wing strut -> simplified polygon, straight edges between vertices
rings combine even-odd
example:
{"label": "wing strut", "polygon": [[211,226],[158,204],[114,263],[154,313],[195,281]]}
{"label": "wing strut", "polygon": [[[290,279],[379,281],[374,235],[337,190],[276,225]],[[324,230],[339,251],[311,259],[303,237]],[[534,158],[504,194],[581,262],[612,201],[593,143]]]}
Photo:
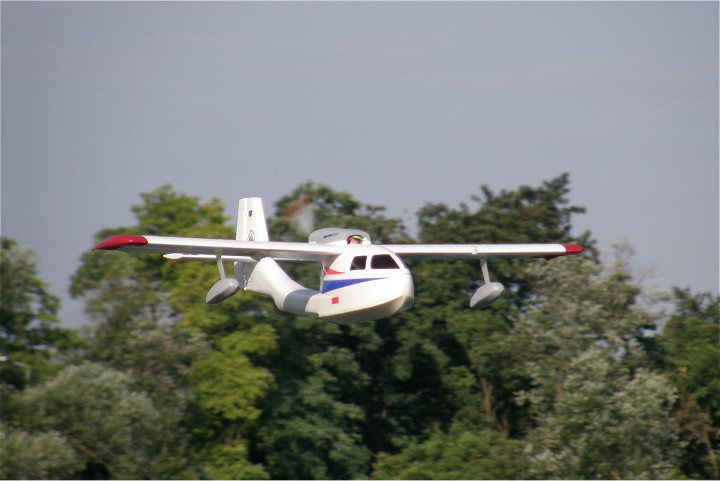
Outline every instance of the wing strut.
{"label": "wing strut", "polygon": [[240,288],[240,284],[238,280],[234,278],[226,278],[225,270],[221,254],[217,253],[216,256],[220,279],[211,287],[206,296],[206,304],[216,304],[225,300],[235,294]]}
{"label": "wing strut", "polygon": [[483,276],[484,284],[490,284],[490,279],[487,264],[487,259],[483,256],[480,260],[482,274]]}
{"label": "wing strut", "polygon": [[472,295],[470,301],[470,308],[482,308],[487,306],[499,298],[504,293],[504,286],[498,282],[491,282],[487,265],[487,259],[481,256],[480,261],[482,274],[484,284],[477,289]]}
{"label": "wing strut", "polygon": [[226,279],[225,270],[222,261],[222,256],[218,254],[216,256],[217,266],[219,271],[220,277],[221,281],[222,280]]}

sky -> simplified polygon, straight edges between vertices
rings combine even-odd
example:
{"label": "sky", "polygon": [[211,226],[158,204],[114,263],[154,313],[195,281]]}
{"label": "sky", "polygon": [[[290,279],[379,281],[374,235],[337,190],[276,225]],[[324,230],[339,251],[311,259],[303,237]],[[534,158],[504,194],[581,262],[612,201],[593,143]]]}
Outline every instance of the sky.
{"label": "sky", "polygon": [[718,2],[5,2],[0,2],[2,54],[1,233],[36,251],[39,274],[62,300],[61,319],[70,326],[85,323],[81,302],[68,298],[70,279],[99,229],[135,224],[130,205],[141,203],[141,195],[165,184],[204,201],[220,197],[233,217],[239,197],[262,196],[269,216],[275,202],[308,180],[350,193],[363,203],[386,206],[388,215],[403,218],[412,230],[415,212],[427,203],[478,206],[472,200],[484,183],[498,193],[570,173],[570,202],[588,210],[572,219],[575,235],[590,229],[605,260],[610,260],[614,241],[628,241],[636,250],[632,265],[647,285],[666,289],[676,286],[719,293]]}

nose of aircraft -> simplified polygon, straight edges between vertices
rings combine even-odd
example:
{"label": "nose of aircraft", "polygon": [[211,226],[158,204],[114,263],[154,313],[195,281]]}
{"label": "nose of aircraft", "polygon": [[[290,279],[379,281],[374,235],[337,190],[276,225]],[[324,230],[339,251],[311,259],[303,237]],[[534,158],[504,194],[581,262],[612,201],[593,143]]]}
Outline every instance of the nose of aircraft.
{"label": "nose of aircraft", "polygon": [[400,305],[397,312],[405,311],[409,309],[413,306],[414,302],[414,288],[411,275],[407,277],[407,282],[404,288],[399,297]]}
{"label": "nose of aircraft", "polygon": [[393,276],[391,280],[387,278],[378,280],[382,285],[371,286],[370,282],[359,285],[371,289],[376,297],[374,302],[358,308],[351,308],[341,312],[337,311],[319,316],[339,324],[349,324],[361,321],[369,321],[387,318],[397,313],[411,308],[414,302],[414,289],[411,275],[407,273],[407,275]]}

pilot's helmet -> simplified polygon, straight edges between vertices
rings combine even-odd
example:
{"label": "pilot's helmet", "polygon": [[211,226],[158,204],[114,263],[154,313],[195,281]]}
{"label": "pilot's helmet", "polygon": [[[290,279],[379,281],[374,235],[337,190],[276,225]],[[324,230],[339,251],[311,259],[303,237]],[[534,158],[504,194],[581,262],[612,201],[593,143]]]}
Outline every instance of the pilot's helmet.
{"label": "pilot's helmet", "polygon": [[347,239],[348,244],[360,244],[363,242],[363,238],[361,235],[355,234],[354,235],[350,235]]}

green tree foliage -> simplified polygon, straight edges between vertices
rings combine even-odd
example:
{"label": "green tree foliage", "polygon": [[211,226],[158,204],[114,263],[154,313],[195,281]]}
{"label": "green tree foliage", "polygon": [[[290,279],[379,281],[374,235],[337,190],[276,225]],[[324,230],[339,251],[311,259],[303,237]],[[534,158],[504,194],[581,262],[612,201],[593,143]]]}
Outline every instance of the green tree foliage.
{"label": "green tree foliage", "polygon": [[681,468],[684,475],[693,478],[718,479],[719,475],[717,454],[720,443],[720,296],[713,296],[708,293],[693,295],[689,291],[675,288],[675,310],[656,341],[660,351],[656,358],[656,363],[667,375],[680,392],[675,411],[675,415],[681,426],[686,447]]}
{"label": "green tree foliage", "polygon": [[606,479],[611,478],[648,479],[665,479],[674,477],[679,451],[676,429],[669,411],[675,398],[674,389],[658,375],[642,370],[631,373],[603,347],[593,345],[571,362],[564,380],[558,388],[554,409],[539,417],[539,427],[528,437],[529,477],[536,478]]}
{"label": "green tree foliage", "polygon": [[[523,431],[526,414],[515,404],[513,393],[525,383],[525,373],[516,367],[523,365],[518,352],[507,340],[518,314],[527,308],[530,281],[524,269],[528,261],[493,260],[490,264],[491,276],[506,286],[507,296],[484,312],[467,310],[467,297],[480,283],[480,266],[471,262],[440,263],[434,262],[419,263],[414,269],[416,284],[416,314],[422,317],[435,317],[447,336],[442,342],[444,351],[449,355],[456,374],[463,373],[464,378],[473,382],[459,393],[458,403],[465,416],[499,427],[507,433],[518,434]],[[478,207],[472,211],[465,203],[458,209],[451,209],[441,204],[430,204],[419,211],[420,241],[433,243],[473,242],[482,243],[507,242],[579,242],[591,253],[593,244],[587,232],[577,239],[571,235],[571,217],[584,211],[583,207],[571,206],[567,197],[569,190],[569,176],[564,174],[537,187],[522,186],[516,191],[493,192],[486,185],[481,188],[483,197],[471,197]],[[474,410],[468,406],[481,407]]]}
{"label": "green tree foliage", "polygon": [[[452,209],[443,204],[428,204],[418,211],[419,241],[431,243],[459,243],[576,242],[580,243],[590,253],[594,252],[594,243],[587,231],[578,238],[572,236],[572,216],[586,211],[583,207],[569,205],[569,174],[564,174],[554,179],[543,182],[540,187],[521,186],[515,191],[503,190],[497,194],[487,186],[481,186],[482,197],[473,195],[472,200],[479,206],[474,210],[464,203],[457,209]],[[494,260],[492,264],[498,267],[494,277],[511,291],[514,304],[520,307],[527,294],[527,284],[522,274],[523,261]],[[442,282],[451,282],[446,289],[469,290],[469,286],[478,279],[476,266],[466,262],[458,262],[448,278],[442,278]]]}
{"label": "green tree foliage", "polygon": [[58,354],[58,350],[73,345],[75,338],[69,330],[60,327],[57,315],[59,307],[59,299],[48,291],[46,283],[37,276],[36,258],[33,252],[18,245],[15,241],[3,237],[1,241],[0,256],[0,354],[0,383],[21,389],[27,384],[27,380],[39,381],[56,370],[51,361],[53,356]]}
{"label": "green tree foliage", "polygon": [[[345,436],[335,437],[336,446],[360,429],[362,444],[355,442],[356,459],[362,462],[361,447],[376,455],[382,452],[397,452],[410,439],[421,439],[436,425],[447,429],[456,417],[465,423],[509,433],[521,429],[511,423],[519,409],[513,401],[513,391],[522,385],[523,373],[518,371],[516,355],[505,341],[512,327],[513,303],[501,302],[498,310],[490,313],[467,310],[467,295],[477,283],[480,267],[473,263],[422,262],[412,266],[416,285],[416,303],[414,309],[391,319],[348,327],[339,327],[292,317],[276,327],[279,334],[279,364],[272,367],[280,388],[270,396],[262,423],[261,444],[270,473],[280,477],[312,477],[324,472],[326,477],[348,477],[348,472],[330,469],[309,471],[298,468],[316,447],[304,434],[323,419],[309,420],[306,391],[330,393],[337,407],[321,417],[344,429]],[[458,211],[442,206],[427,206],[419,214],[421,240],[425,242],[468,242],[519,241],[514,228],[533,216],[545,216],[535,222],[546,229],[534,241],[571,241],[569,216],[583,209],[567,206],[567,175],[534,188],[523,188],[521,195],[504,191],[499,196],[484,187],[485,199],[473,213],[464,205]],[[315,229],[331,225],[354,226],[367,230],[376,241],[408,242],[405,230],[398,220],[384,218],[380,209],[362,205],[359,201],[321,185],[305,184],[278,203],[279,220],[271,222],[273,238],[300,239],[290,216],[300,198],[314,207]],[[317,269],[311,272],[298,269],[293,272],[302,283],[317,283]],[[348,414],[357,409],[363,414],[362,422],[352,421]],[[279,425],[273,423],[275,409],[282,413]],[[513,300],[520,304],[519,288],[514,288]],[[290,423],[287,417],[298,416],[298,422]],[[280,456],[271,452],[283,445]],[[328,454],[318,455],[318,460],[329,459]],[[295,406],[296,413],[284,406]],[[358,473],[367,473],[368,465]],[[540,228],[526,235],[534,236]]]}
{"label": "green tree foliage", "polygon": [[265,395],[273,380],[272,374],[265,368],[254,366],[248,355],[266,354],[276,348],[273,328],[259,323],[248,331],[236,332],[218,338],[217,345],[210,355],[196,361],[192,367],[191,377],[198,405],[213,416],[216,434],[207,438],[199,454],[200,463],[210,477],[225,479],[266,479],[268,475],[262,466],[252,464],[248,459],[248,444],[242,433],[261,415],[256,403]]}
{"label": "green tree foliage", "polygon": [[678,458],[678,441],[676,424],[669,414],[675,398],[674,388],[659,376],[640,367],[647,364],[639,341],[658,319],[657,315],[643,307],[639,301],[642,290],[630,273],[627,246],[618,246],[614,262],[605,268],[584,256],[570,259],[565,262],[528,265],[526,269],[534,297],[531,306],[518,318],[510,343],[522,352],[526,369],[531,378],[528,389],[517,392],[517,398],[530,406],[538,427],[529,434],[529,476],[543,478],[565,477],[587,479],[618,477],[629,478],[665,478],[674,476]]}
{"label": "green tree foliage", "polygon": [[602,344],[611,353],[619,357],[629,366],[636,364],[643,354],[638,341],[645,335],[643,330],[653,328],[659,316],[638,304],[641,289],[628,269],[626,246],[618,246],[616,261],[606,269],[592,260],[582,256],[566,259],[561,263],[554,262],[530,264],[525,268],[534,296],[531,306],[517,319],[509,343],[512,349],[523,353],[522,360],[532,380],[531,390],[523,392],[521,397],[531,402],[534,410],[541,413],[551,410],[557,394],[557,386],[563,382],[572,361],[592,346]]}
{"label": "green tree foliage", "polygon": [[[86,312],[91,318],[100,321],[97,336],[105,335],[102,329],[107,329],[112,342],[123,336],[127,324],[140,317],[156,322],[176,318],[179,312],[167,302],[168,292],[184,267],[184,263],[169,263],[161,256],[150,254],[128,256],[115,252],[87,252],[83,257],[81,266],[73,277],[71,292],[76,297],[84,297],[87,303]],[[200,204],[199,199],[174,192],[170,185],[165,185],[148,194],[143,194],[144,203],[131,207],[137,218],[137,225],[103,229],[97,234],[94,242],[98,243],[111,235],[122,233],[155,234],[183,236],[231,237],[232,229],[224,223],[228,218],[224,215],[222,204],[217,198],[206,204]]]}
{"label": "green tree foliage", "polygon": [[267,472],[261,465],[253,464],[248,461],[248,442],[236,436],[227,439],[221,443],[212,443],[201,449],[196,455],[198,462],[203,468],[200,472],[202,473],[202,479],[269,479]]}
{"label": "green tree foliage", "polygon": [[[146,394],[133,390],[128,375],[91,363],[84,363],[78,366],[67,366],[55,378],[41,385],[27,389],[15,400],[18,414],[13,423],[15,429],[8,431],[7,459],[37,457],[38,466],[28,465],[29,472],[21,472],[22,466],[9,467],[20,477],[26,477],[36,469],[42,469],[51,477],[66,477],[72,468],[76,469],[72,476],[131,478],[157,477],[158,473],[154,469],[167,446],[161,419],[162,415],[154,406]],[[24,447],[18,442],[24,438],[42,448],[24,452]],[[45,448],[51,449],[52,457],[44,461]],[[82,468],[77,470],[79,462]]]}
{"label": "green tree foliage", "polygon": [[[374,393],[375,387],[370,384],[373,375],[368,371],[379,362],[378,351],[382,345],[382,337],[376,332],[374,323],[354,326],[339,326],[309,318],[273,312],[265,315],[263,320],[273,325],[277,333],[278,348],[265,362],[275,378],[275,384],[262,405],[263,414],[255,438],[263,462],[273,478],[355,478],[365,476],[369,470],[371,457],[366,442],[374,433],[369,421],[376,415]],[[400,242],[408,240],[400,220],[385,218],[381,208],[361,204],[350,195],[336,192],[326,186],[306,183],[276,204],[278,216],[269,222],[271,239],[302,240],[309,232],[300,230],[294,220],[298,204],[310,206],[313,217],[312,227],[351,226],[366,230],[374,240],[382,239],[386,242]],[[289,264],[286,268],[298,281],[310,287],[318,287],[319,269],[316,265]]]}
{"label": "green tree foliage", "polygon": [[82,461],[62,434],[56,431],[28,432],[21,429],[4,427],[0,431],[0,479],[71,479],[75,473],[79,472],[85,467]]}
{"label": "green tree foliage", "polygon": [[489,429],[478,429],[454,425],[447,433],[436,428],[425,441],[412,442],[396,455],[381,454],[374,468],[373,475],[374,479],[514,479],[522,476],[517,459],[522,455],[520,442],[504,438],[496,431]]}
{"label": "green tree foliage", "polygon": [[[264,304],[243,293],[223,305],[210,307],[203,303],[207,289],[217,280],[218,273],[215,263],[170,262],[157,255],[130,256],[116,252],[93,252],[85,255],[81,266],[73,279],[72,293],[87,298],[87,312],[95,321],[91,347],[85,357],[118,368],[131,375],[134,385],[151,394],[155,406],[162,408],[166,425],[175,428],[167,451],[176,462],[158,477],[167,477],[180,473],[216,477],[220,475],[263,477],[263,469],[235,456],[247,453],[247,444],[237,433],[259,414],[255,404],[272,382],[272,376],[264,368],[255,366],[250,357],[263,355],[274,347],[274,333],[271,326],[257,326],[253,316],[241,313],[256,310]],[[222,204],[215,198],[205,205],[197,198],[176,193],[169,185],[142,196],[143,203],[132,207],[138,223],[134,226],[106,229],[98,233],[95,242],[117,233],[134,233],[227,238],[233,237],[233,229],[227,225]]]}
{"label": "green tree foliage", "polygon": [[[4,384],[2,415],[3,456],[13,460],[0,466],[2,477],[85,477],[358,479],[363,478],[504,478],[711,477],[717,472],[718,400],[718,300],[678,290],[675,313],[659,335],[652,334],[662,318],[643,306],[644,291],[631,272],[629,251],[620,248],[612,261],[602,264],[589,233],[574,237],[571,220],[584,209],[570,204],[568,175],[497,194],[484,185],[472,205],[427,204],[418,211],[418,238],[427,243],[580,242],[586,255],[552,260],[490,260],[491,277],[507,285],[506,295],[486,310],[472,310],[466,305],[481,276],[477,262],[414,261],[415,308],[388,319],[343,326],[277,311],[271,299],[243,290],[221,304],[209,306],[202,301],[219,274],[215,262],[171,262],[159,256],[104,252],[87,253],[73,279],[72,294],[84,298],[93,324],[85,334],[85,347],[57,361],[70,361],[54,378],[51,370],[33,386]],[[369,232],[374,242],[413,242],[401,220],[386,217],[384,208],[365,204],[346,193],[308,181],[278,201],[274,217],[265,205],[272,240],[304,241],[311,230],[331,226],[360,228]],[[133,225],[101,230],[94,241],[119,232],[233,239],[234,231],[218,199],[205,203],[164,186],[142,196]],[[6,277],[3,269],[3,328],[4,346],[48,360],[64,341],[52,332],[56,309],[29,261],[14,262],[29,281],[14,286],[6,304]],[[319,267],[309,263],[286,263],[283,267],[302,285],[318,288]]]}
{"label": "green tree foliage", "polygon": [[[384,217],[385,207],[361,203],[350,194],[336,191],[326,185],[306,181],[276,203],[277,216],[269,222],[272,239],[291,240],[306,240],[308,233],[307,228],[319,229],[325,227],[351,227],[367,231],[375,243],[398,243],[409,241],[405,227],[400,219]],[[297,223],[299,211],[305,205],[311,206],[306,212],[311,212],[311,223]]]}
{"label": "green tree foliage", "polygon": [[333,380],[325,378],[329,374],[321,368],[317,373],[294,383],[283,383],[267,405],[267,420],[259,431],[260,447],[265,453],[267,467],[273,478],[286,479],[341,479],[356,478],[366,471],[369,458],[367,451],[362,442],[361,431],[363,416],[362,410],[353,403],[340,401],[328,386]]}
{"label": "green tree foliage", "polygon": [[208,357],[198,360],[193,366],[191,376],[195,391],[198,395],[198,401],[202,407],[229,420],[256,420],[260,412],[253,404],[262,397],[272,381],[272,376],[266,369],[254,366],[246,354],[266,354],[275,348],[274,332],[270,326],[258,325],[245,332],[235,332],[221,338],[216,349]]}

